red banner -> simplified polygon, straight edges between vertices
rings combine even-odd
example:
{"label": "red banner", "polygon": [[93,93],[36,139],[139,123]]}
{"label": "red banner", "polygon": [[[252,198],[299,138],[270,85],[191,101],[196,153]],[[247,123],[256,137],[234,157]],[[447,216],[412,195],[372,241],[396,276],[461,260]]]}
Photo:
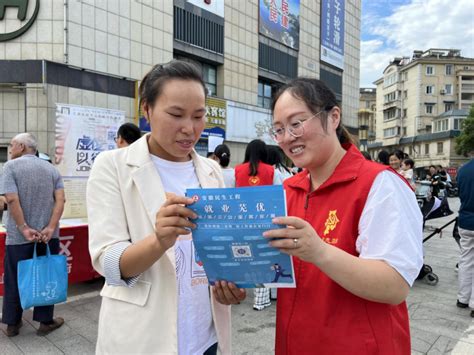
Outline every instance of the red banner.
{"label": "red banner", "polygon": [[[93,269],[88,250],[88,225],[81,225],[83,226],[63,227],[60,230],[60,249],[59,254],[63,254],[67,257],[69,280],[70,283],[82,282],[96,278],[101,276]],[[0,296],[3,295],[4,274],[3,263],[5,252],[5,242],[6,238],[5,234],[0,232]]]}

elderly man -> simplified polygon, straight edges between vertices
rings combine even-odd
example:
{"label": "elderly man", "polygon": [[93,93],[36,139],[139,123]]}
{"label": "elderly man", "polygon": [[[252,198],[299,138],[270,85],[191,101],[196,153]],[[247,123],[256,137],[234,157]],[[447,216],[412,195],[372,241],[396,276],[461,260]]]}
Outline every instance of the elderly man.
{"label": "elderly man", "polygon": [[[7,233],[4,266],[4,290],[2,322],[8,325],[6,333],[8,337],[17,336],[22,325],[22,310],[19,297],[17,278],[17,267],[18,261],[33,258],[34,242],[38,242],[37,251],[39,255],[44,255],[46,250],[46,243],[48,243],[52,254],[58,254],[59,248],[59,220],[63,211],[65,199],[62,179],[58,171],[49,163],[36,157],[37,145],[36,138],[30,133],[21,133],[14,137],[10,144],[10,150],[11,160],[4,165],[2,191],[5,195],[8,204],[9,214],[6,227]],[[41,322],[36,334],[43,336],[60,327],[65,321],[61,318],[53,318],[54,306],[34,307],[33,320]]]}

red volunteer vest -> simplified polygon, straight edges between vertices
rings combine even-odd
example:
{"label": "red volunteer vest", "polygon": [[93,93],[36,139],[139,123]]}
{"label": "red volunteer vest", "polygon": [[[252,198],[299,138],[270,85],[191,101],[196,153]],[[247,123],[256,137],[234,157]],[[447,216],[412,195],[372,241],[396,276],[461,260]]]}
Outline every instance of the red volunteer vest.
{"label": "red volunteer vest", "polygon": [[[410,353],[409,320],[405,301],[396,306],[368,301],[354,295],[335,283],[314,265],[294,258],[296,289],[279,289],[277,307],[276,344],[276,354],[389,354],[397,355]],[[358,234],[358,223],[372,184],[377,174],[386,169],[383,165],[365,160],[354,145],[343,145],[347,152],[330,178],[315,191],[310,193],[310,183],[307,170],[285,181],[284,185],[287,197],[288,215],[302,218],[309,222],[323,240],[353,255],[358,256],[355,244]]]}
{"label": "red volunteer vest", "polygon": [[274,169],[271,165],[260,162],[258,165],[258,174],[255,176],[249,176],[250,168],[250,163],[244,163],[236,166],[235,169],[236,187],[256,186],[263,185],[273,185]]}

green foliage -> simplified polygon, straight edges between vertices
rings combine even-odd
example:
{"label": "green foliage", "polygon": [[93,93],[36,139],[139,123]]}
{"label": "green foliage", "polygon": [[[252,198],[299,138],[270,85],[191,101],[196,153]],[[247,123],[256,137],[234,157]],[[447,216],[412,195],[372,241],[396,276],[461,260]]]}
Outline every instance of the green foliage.
{"label": "green foliage", "polygon": [[470,152],[474,152],[474,104],[472,104],[468,117],[464,121],[463,126],[463,130],[460,135],[456,139],[456,154],[463,155],[467,156]]}

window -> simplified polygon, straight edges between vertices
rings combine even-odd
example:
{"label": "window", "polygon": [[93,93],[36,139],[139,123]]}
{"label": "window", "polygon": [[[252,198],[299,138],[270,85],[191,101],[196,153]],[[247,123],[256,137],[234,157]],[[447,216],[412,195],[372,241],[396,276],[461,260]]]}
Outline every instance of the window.
{"label": "window", "polygon": [[270,83],[262,81],[259,80],[258,85],[258,98],[257,105],[261,107],[269,109],[271,105],[272,95],[272,88]]}
{"label": "window", "polygon": [[425,155],[429,155],[429,144],[425,144],[424,150],[425,154]]}
{"label": "window", "polygon": [[394,73],[384,78],[384,87],[387,87],[397,82],[397,73]]}
{"label": "window", "polygon": [[406,99],[407,99],[408,95],[408,94],[407,90],[404,90],[403,94],[403,98]]}
{"label": "window", "polygon": [[453,68],[452,64],[446,64],[445,67],[445,71],[446,75],[452,75],[452,66]]}
{"label": "window", "polygon": [[434,133],[448,131],[448,123],[449,125],[448,119],[444,119],[442,120],[438,120],[434,122],[434,127],[433,131]]}
{"label": "window", "polygon": [[387,103],[391,102],[396,100],[396,91],[390,93],[385,95],[384,98],[384,102]]}
{"label": "window", "polygon": [[434,75],[434,66],[428,65],[426,67],[426,75]]}
{"label": "window", "polygon": [[407,116],[407,109],[403,109],[403,117],[406,118]]}
{"label": "window", "polygon": [[202,73],[205,85],[208,90],[208,95],[211,96],[216,96],[217,92],[216,90],[217,86],[217,72],[216,67],[208,64],[203,63],[202,66]]}
{"label": "window", "polygon": [[453,109],[453,104],[451,103],[446,103],[445,106],[445,112],[449,111]]}
{"label": "window", "polygon": [[392,137],[396,136],[400,134],[400,127],[391,127],[393,128],[384,129],[383,134],[384,134],[384,138]]}
{"label": "window", "polygon": [[403,136],[407,136],[407,127],[403,127]]}
{"label": "window", "polygon": [[429,94],[433,94],[434,90],[434,86],[432,85],[427,85],[426,88],[426,94],[431,95]]}
{"label": "window", "polygon": [[8,147],[0,147],[0,163],[4,163],[7,162],[8,158]]}
{"label": "window", "polygon": [[433,110],[434,104],[426,104],[425,107],[425,112],[428,114],[432,114],[433,112]]}
{"label": "window", "polygon": [[384,114],[384,121],[385,121],[397,118],[397,112],[396,108],[391,108],[393,109],[385,110],[383,114]]}
{"label": "window", "polygon": [[445,87],[445,92],[447,95],[451,95],[452,93],[452,84],[446,84]]}
{"label": "window", "polygon": [[442,154],[443,152],[443,142],[438,142],[437,145],[437,154]]}
{"label": "window", "polygon": [[454,118],[453,126],[454,126],[453,130],[462,130],[463,128],[464,122],[464,118]]}
{"label": "window", "polygon": [[370,108],[370,101],[365,101],[365,108],[368,109]]}

